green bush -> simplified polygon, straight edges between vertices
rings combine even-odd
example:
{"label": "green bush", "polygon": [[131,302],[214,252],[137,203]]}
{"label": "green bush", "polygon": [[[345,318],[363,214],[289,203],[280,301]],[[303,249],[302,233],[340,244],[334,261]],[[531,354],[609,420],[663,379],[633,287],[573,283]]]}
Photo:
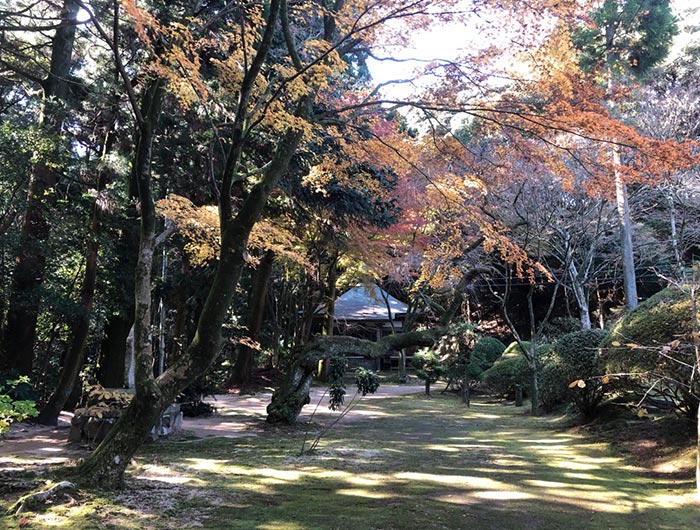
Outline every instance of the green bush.
{"label": "green bush", "polygon": [[35,400],[35,394],[27,377],[8,373],[4,373],[0,379],[0,436],[9,430],[11,423],[24,420],[38,415]]}
{"label": "green bush", "polygon": [[490,368],[503,353],[506,348],[505,344],[496,338],[487,336],[485,336],[478,339],[471,353],[471,364],[482,372]]}
{"label": "green bush", "polygon": [[[608,331],[597,329],[579,331],[561,336],[559,340],[554,344],[551,352],[543,356],[541,360],[540,379],[540,397],[543,407],[550,410],[563,403],[571,402],[577,410],[587,418],[591,418],[594,414],[603,397],[604,392],[600,376],[602,371],[599,361],[600,346],[609,336]],[[582,387],[576,386],[570,389],[570,383],[581,379],[586,384]]]}
{"label": "green bush", "polygon": [[631,376],[616,378],[615,388],[642,395],[654,385],[653,391],[645,397],[660,403],[665,402],[681,413],[693,417],[697,409],[700,384],[693,369],[694,359],[692,344],[692,311],[690,296],[679,287],[669,287],[651,297],[621,319],[613,329],[610,337],[604,346],[602,357],[604,372],[611,374],[632,374]]}
{"label": "green bush", "polygon": [[521,387],[525,390],[529,389],[532,383],[532,370],[523,354],[521,349],[517,342],[512,342],[505,350],[499,359],[488,369],[481,374],[481,378],[494,394],[502,396],[512,397],[515,393],[517,385]]}
{"label": "green bush", "polygon": [[444,377],[448,374],[449,368],[444,359],[435,351],[430,349],[424,348],[415,353],[412,361],[415,368],[417,377],[425,382],[425,391],[426,395],[430,395],[430,385],[439,379]]}

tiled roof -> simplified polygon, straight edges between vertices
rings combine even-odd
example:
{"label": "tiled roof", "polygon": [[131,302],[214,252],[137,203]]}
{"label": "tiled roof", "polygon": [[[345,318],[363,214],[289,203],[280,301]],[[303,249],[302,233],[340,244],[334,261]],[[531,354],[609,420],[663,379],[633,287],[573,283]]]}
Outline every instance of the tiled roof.
{"label": "tiled roof", "polygon": [[404,316],[408,309],[408,306],[381,289],[377,285],[360,283],[355,286],[336,299],[334,315],[336,320],[367,321],[365,320],[386,321],[390,320],[387,308],[387,302],[391,310],[391,320]]}

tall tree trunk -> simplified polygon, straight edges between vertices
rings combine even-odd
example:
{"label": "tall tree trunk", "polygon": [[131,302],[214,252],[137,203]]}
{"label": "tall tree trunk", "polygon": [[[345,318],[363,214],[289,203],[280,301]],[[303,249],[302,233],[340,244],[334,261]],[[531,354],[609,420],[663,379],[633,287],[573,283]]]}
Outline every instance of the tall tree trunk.
{"label": "tall tree trunk", "polygon": [[[53,201],[53,189],[56,183],[56,174],[49,164],[54,161],[43,158],[34,165],[28,188],[27,204],[22,223],[19,247],[13,278],[4,341],[4,366],[17,369],[24,375],[31,375],[33,366],[33,348],[36,337],[36,326],[39,309],[38,287],[44,282],[46,255],[43,247],[50,235],[50,227],[47,217],[47,210]],[[68,79],[72,63],[72,55],[79,4],[77,0],[65,0],[60,14],[61,20],[53,38],[50,71],[44,87],[44,96],[40,125],[48,136],[59,136],[65,116],[64,106],[68,93]],[[54,154],[58,155],[59,147],[54,145]]]}
{"label": "tall tree trunk", "polygon": [[[266,304],[268,287],[274,261],[274,255],[273,251],[267,251],[259,263],[254,276],[253,288],[250,293],[248,303],[248,312],[246,323],[248,330],[247,337],[254,341],[258,341],[262,327],[265,308]],[[257,349],[241,343],[238,348],[238,355],[234,364],[230,381],[230,385],[245,385],[250,383]]]}
{"label": "tall tree trunk", "polygon": [[[80,292],[80,307],[81,313],[71,322],[71,338],[68,350],[65,357],[57,386],[38,417],[36,422],[46,425],[56,425],[61,411],[73,393],[76,382],[85,357],[84,352],[89,330],[95,293],[98,266],[99,238],[101,234],[102,195],[108,180],[108,174],[106,170],[100,170],[97,175],[96,194],[91,223],[91,229],[86,246],[85,271]],[[110,117],[105,120],[104,126],[106,133],[102,149],[101,158],[103,162],[111,149],[114,137],[112,133],[116,115],[114,111]]]}
{"label": "tall tree trunk", "polygon": [[325,305],[326,310],[324,317],[324,330],[325,334],[331,336],[334,334],[335,318],[335,303],[337,292],[338,260],[340,258],[337,250],[333,256],[329,268],[327,282],[327,287]]}
{"label": "tall tree trunk", "polygon": [[[156,128],[160,115],[164,88],[161,80],[155,78],[145,90],[141,106],[144,121],[139,124],[135,149],[135,157],[132,172],[138,187],[141,217],[139,250],[135,274],[134,348],[135,354],[135,394],[129,406],[97,450],[76,471],[86,480],[109,487],[120,483],[124,471],[135,451],[145,440],[167,402],[153,375],[153,354],[151,340],[151,284],[153,257],[155,245],[155,207],[150,187],[151,182],[150,173],[152,157],[152,146]],[[109,460],[109,465],[105,465],[105,459]]]}
{"label": "tall tree trunk", "polygon": [[[628,310],[635,309],[638,305],[638,297],[636,285],[636,277],[632,239],[632,234],[629,205],[626,185],[622,179],[620,172],[616,169],[615,176],[616,202],[620,229],[620,240],[622,248],[623,266],[623,277],[625,297],[625,305]],[[619,155],[619,149],[615,146],[614,151],[615,162],[616,166],[620,166]]]}
{"label": "tall tree trunk", "polygon": [[[223,227],[220,257],[215,275],[199,319],[195,336],[186,351],[178,358],[173,360],[169,368],[154,381],[151,377],[143,383],[146,348],[138,348],[137,369],[141,368],[137,378],[136,392],[126,413],[118,422],[100,446],[77,471],[83,479],[106,486],[116,486],[121,484],[124,471],[136,451],[140,447],[162,409],[175,399],[180,391],[207,371],[220,352],[222,326],[245,263],[244,257],[250,232],[262,213],[269,195],[273,188],[286,171],[290,160],[301,140],[301,132],[291,130],[281,141],[262,182],[255,186],[234,219],[230,221]],[[143,327],[135,338],[139,342],[147,342]],[[142,301],[141,308],[142,322],[144,305]],[[137,322],[139,322],[139,312],[137,303]]]}
{"label": "tall tree trunk", "polygon": [[129,334],[134,317],[117,314],[111,316],[105,327],[103,340],[100,347],[98,378],[99,382],[104,386],[110,388],[122,388],[125,382],[124,377],[124,369],[126,358],[126,350],[127,338]]}

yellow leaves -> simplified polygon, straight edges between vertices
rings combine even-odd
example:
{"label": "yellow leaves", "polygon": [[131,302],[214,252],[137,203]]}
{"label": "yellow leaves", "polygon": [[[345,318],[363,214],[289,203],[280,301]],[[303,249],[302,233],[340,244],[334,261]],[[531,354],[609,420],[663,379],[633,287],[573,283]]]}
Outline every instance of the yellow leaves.
{"label": "yellow leaves", "polygon": [[284,217],[273,219],[263,219],[256,224],[251,232],[248,244],[249,248],[264,251],[270,251],[274,252],[276,256],[298,264],[306,268],[311,269],[313,268],[301,249],[301,240],[291,232],[289,228],[292,224],[291,219]]}
{"label": "yellow leaves", "polygon": [[642,418],[648,415],[648,410],[645,408],[641,408],[636,412],[637,417]]}
{"label": "yellow leaves", "polygon": [[217,257],[219,250],[219,218],[217,208],[209,206],[198,207],[186,198],[172,194],[168,198],[160,200],[156,203],[158,213],[176,225],[185,240],[184,250],[191,264],[195,266],[202,266]]}

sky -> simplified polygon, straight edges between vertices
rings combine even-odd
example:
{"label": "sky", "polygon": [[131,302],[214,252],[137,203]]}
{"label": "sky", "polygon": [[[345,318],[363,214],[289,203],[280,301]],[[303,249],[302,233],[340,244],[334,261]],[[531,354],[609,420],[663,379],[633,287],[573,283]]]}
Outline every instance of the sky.
{"label": "sky", "polygon": [[[408,48],[397,48],[376,54],[383,56],[392,56],[402,61],[379,61],[369,58],[368,66],[376,83],[381,84],[396,80],[406,80],[414,77],[413,70],[422,66],[427,62],[438,59],[454,59],[462,49],[469,48],[474,49],[487,43],[480,42],[478,32],[469,30],[460,25],[453,24],[441,26],[435,30],[418,33],[413,39],[413,46]],[[671,5],[678,17],[681,33],[676,37],[672,55],[679,53],[691,40],[688,32],[683,30],[690,24],[700,27],[700,0],[671,0]],[[390,87],[390,93],[395,96],[408,95],[413,89],[410,84],[404,83]]]}

